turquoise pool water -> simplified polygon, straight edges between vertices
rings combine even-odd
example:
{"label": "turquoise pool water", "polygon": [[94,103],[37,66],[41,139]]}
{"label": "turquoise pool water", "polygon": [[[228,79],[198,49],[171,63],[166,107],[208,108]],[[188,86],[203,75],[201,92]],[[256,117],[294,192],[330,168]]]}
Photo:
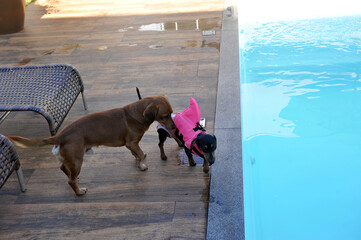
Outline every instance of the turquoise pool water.
{"label": "turquoise pool water", "polygon": [[245,239],[286,240],[330,240],[334,239],[361,240],[361,16],[342,17],[241,24],[240,33],[242,138],[245,218]]}

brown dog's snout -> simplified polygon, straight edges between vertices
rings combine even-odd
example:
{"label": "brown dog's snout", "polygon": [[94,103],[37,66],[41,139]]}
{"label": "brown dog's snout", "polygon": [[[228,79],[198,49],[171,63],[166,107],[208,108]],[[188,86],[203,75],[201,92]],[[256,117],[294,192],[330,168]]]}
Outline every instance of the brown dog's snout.
{"label": "brown dog's snout", "polygon": [[166,128],[169,132],[174,131],[176,128],[176,126],[173,120],[171,118],[166,121],[164,122],[159,122],[162,126]]}

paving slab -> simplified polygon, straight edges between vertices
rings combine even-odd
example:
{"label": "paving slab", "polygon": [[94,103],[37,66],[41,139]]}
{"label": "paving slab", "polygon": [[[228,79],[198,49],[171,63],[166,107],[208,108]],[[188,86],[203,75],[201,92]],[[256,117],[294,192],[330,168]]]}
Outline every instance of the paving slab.
{"label": "paving slab", "polygon": [[222,36],[220,52],[220,60],[218,84],[215,125],[215,134],[217,137],[216,163],[212,166],[211,175],[207,232],[207,239],[211,240],[230,239],[235,240],[239,239],[244,240],[244,223],[243,200],[242,165],[241,134],[240,91],[238,32],[237,5],[235,1],[226,1],[222,24]]}

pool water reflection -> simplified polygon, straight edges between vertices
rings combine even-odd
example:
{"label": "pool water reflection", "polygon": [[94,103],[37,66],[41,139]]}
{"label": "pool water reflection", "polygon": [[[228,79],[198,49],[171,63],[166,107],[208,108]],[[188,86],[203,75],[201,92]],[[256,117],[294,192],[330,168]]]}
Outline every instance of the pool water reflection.
{"label": "pool water reflection", "polygon": [[361,239],[361,48],[361,17],[357,16],[345,17],[258,23],[250,23],[242,26],[240,33],[241,102],[245,215],[245,231],[246,239],[303,239]]}

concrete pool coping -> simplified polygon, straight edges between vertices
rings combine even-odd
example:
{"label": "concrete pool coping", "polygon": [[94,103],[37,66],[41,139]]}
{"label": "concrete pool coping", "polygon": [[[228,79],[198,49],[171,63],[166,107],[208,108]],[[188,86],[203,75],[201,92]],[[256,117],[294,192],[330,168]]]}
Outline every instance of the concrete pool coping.
{"label": "concrete pool coping", "polygon": [[240,83],[238,33],[237,1],[225,0],[225,7],[222,22],[222,36],[220,48],[220,56],[217,97],[215,124],[215,134],[217,137],[216,163],[212,166],[211,175],[207,232],[207,239],[244,239],[244,222],[243,199],[243,188],[241,132],[240,95]]}

